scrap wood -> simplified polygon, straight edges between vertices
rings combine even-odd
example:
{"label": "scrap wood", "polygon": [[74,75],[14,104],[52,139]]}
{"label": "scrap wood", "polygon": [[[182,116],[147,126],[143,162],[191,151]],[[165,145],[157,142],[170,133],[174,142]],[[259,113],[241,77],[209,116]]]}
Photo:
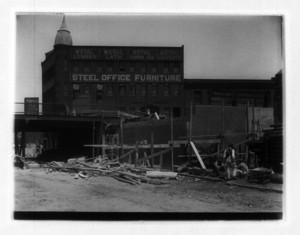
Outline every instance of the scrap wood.
{"label": "scrap wood", "polygon": [[53,163],[58,166],[62,167],[63,166],[59,163],[55,161],[50,162]]}
{"label": "scrap wood", "polygon": [[197,149],[195,145],[191,140],[190,143],[190,144],[198,159],[202,168],[205,169],[206,169],[206,167]]}
{"label": "scrap wood", "polygon": [[191,174],[180,173],[177,175],[182,176],[189,177],[193,178],[202,179],[210,181],[218,182],[222,182],[223,180],[218,178],[206,176],[191,175]]}
{"label": "scrap wood", "polygon": [[67,168],[66,166],[64,167],[53,166],[49,165],[48,168],[61,169],[66,169],[80,171],[94,171],[104,173],[109,173],[113,172],[111,170],[107,170],[90,168],[73,167],[71,167],[68,166]]}
{"label": "scrap wood", "polygon": [[157,156],[164,154],[170,151],[171,151],[172,148],[168,148],[168,149],[163,150],[150,155],[146,157],[140,158],[142,159],[137,159],[137,163],[139,163],[148,159],[150,159]]}
{"label": "scrap wood", "polygon": [[147,171],[146,174],[147,177],[152,178],[165,178],[176,179],[177,177],[177,173],[175,172],[171,172],[155,171]]}
{"label": "scrap wood", "polygon": [[78,161],[75,162],[86,167],[97,169],[97,167],[89,165],[89,164]]}
{"label": "scrap wood", "polygon": [[128,183],[133,185],[137,185],[137,183],[131,180],[125,179],[115,175],[112,175],[111,177],[120,181]]}

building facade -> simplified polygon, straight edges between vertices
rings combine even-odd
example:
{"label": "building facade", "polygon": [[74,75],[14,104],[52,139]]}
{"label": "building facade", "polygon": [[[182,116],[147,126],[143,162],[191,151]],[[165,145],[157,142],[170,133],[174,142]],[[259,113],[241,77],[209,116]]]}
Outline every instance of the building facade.
{"label": "building facade", "polygon": [[42,62],[43,114],[67,113],[71,115],[91,115],[103,110],[117,110],[134,114],[139,113],[156,112],[167,116],[172,112],[175,117],[188,115],[190,111],[190,104],[209,105],[222,105],[231,106],[248,105],[259,107],[273,107],[273,81],[269,80],[258,80],[184,79],[184,46],[176,47],[133,47],[111,46],[73,46],[71,34],[68,29],[64,18],[61,26],[56,35],[53,51],[46,53],[46,59]]}

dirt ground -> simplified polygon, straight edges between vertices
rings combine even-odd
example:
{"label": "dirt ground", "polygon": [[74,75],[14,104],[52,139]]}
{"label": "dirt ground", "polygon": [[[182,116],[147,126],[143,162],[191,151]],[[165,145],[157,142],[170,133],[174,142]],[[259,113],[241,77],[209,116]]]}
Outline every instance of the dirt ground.
{"label": "dirt ground", "polygon": [[143,183],[137,186],[127,184],[107,176],[98,176],[87,179],[74,179],[74,175],[68,173],[55,171],[47,174],[43,168],[23,170],[15,167],[15,211],[34,211],[97,212],[209,212],[282,212],[282,193],[263,191],[235,186],[229,186],[224,182],[213,182],[197,179],[197,181],[177,180],[170,180],[168,184],[162,185],[155,185]]}

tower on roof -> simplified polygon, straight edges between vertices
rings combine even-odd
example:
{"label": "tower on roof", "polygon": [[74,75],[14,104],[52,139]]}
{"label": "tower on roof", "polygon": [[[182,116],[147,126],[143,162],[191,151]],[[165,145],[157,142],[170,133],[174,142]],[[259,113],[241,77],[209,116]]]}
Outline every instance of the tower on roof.
{"label": "tower on roof", "polygon": [[72,38],[69,30],[66,23],[65,16],[64,14],[63,19],[60,29],[57,32],[55,39],[55,41],[54,45],[66,45],[71,46],[72,44]]}

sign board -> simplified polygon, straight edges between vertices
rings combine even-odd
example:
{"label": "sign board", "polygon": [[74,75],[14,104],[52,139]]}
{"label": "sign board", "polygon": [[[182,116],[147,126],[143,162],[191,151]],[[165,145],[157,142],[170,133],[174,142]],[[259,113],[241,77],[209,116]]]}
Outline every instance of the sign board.
{"label": "sign board", "polygon": [[78,60],[124,60],[147,61],[183,61],[183,47],[165,48],[141,48],[133,47],[135,48],[129,47],[86,47],[78,46],[70,49],[70,58]]}
{"label": "sign board", "polygon": [[70,81],[76,83],[101,83],[105,82],[114,83],[114,82],[119,83],[128,83],[126,82],[133,83],[179,83],[183,81],[182,76],[183,75],[177,74],[154,74],[156,75],[150,74],[84,74],[70,73]]}
{"label": "sign board", "polygon": [[24,99],[24,105],[25,115],[39,115],[39,98],[35,97],[28,97]]}

